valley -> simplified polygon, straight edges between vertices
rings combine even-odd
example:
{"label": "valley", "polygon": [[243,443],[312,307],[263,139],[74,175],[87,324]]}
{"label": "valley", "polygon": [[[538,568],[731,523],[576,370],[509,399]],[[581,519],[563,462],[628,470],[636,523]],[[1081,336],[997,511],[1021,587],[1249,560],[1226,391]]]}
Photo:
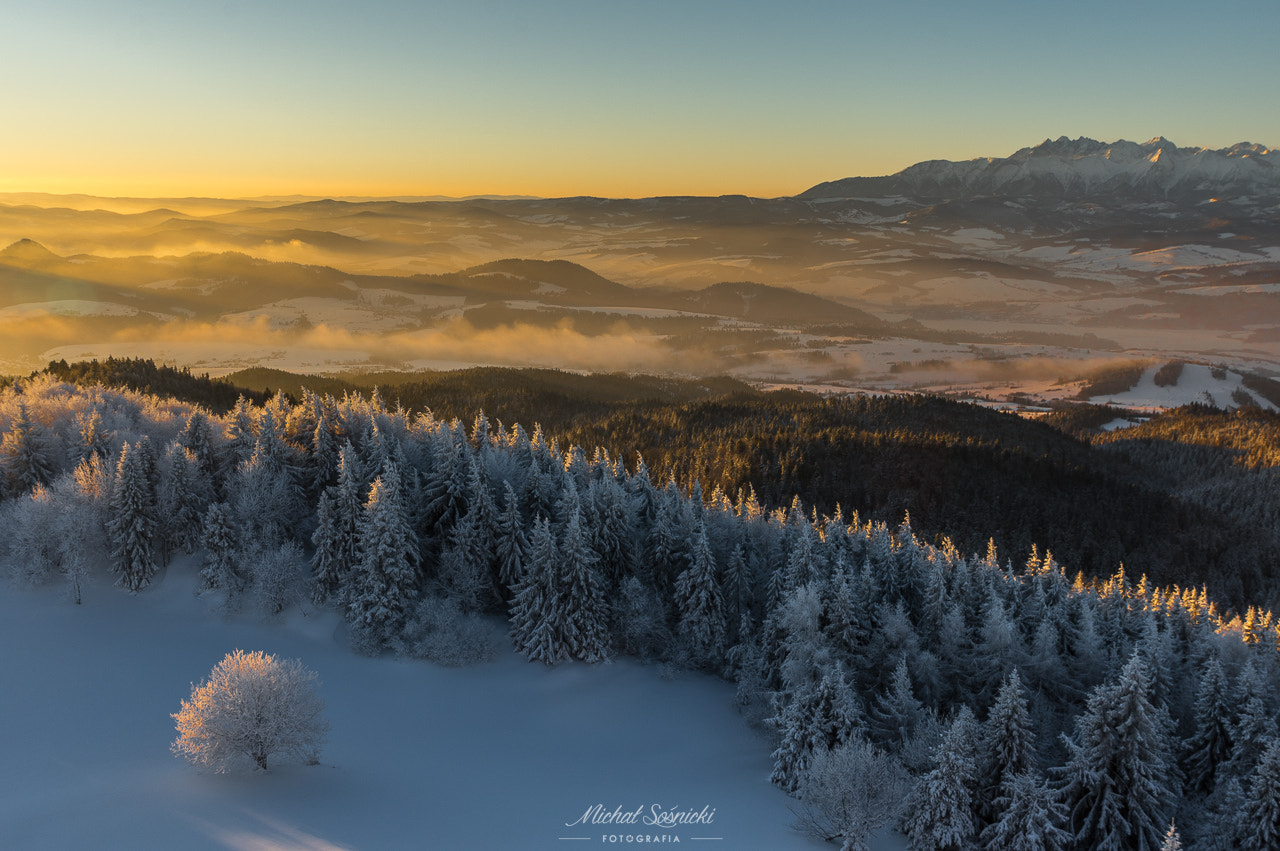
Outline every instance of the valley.
{"label": "valley", "polygon": [[1280,372],[1280,187],[1275,153],[1255,145],[1207,152],[1157,140],[1142,145],[1059,139],[999,159],[922,163],[891,177],[836,180],[786,198],[715,197],[416,200],[255,199],[141,199],[0,195],[0,363],[11,374],[41,367],[50,360],[140,356],[220,375],[253,365],[307,372],[443,369],[480,365],[529,365],[583,371],[647,372],[677,376],[725,375],[766,386],[800,385],[836,392],[947,391],[977,398],[1045,404],[1076,397],[1090,372],[1125,362],[1182,360],[1267,376]]}

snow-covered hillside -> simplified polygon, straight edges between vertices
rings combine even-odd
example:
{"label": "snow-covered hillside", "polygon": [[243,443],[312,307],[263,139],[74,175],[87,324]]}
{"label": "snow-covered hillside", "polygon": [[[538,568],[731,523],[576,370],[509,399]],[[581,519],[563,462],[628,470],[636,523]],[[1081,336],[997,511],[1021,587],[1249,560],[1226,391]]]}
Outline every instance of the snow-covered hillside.
{"label": "snow-covered hillside", "polygon": [[1237,408],[1242,400],[1247,400],[1253,405],[1275,411],[1276,406],[1252,393],[1242,384],[1242,374],[1228,370],[1216,369],[1200,364],[1185,364],[1172,382],[1162,385],[1156,383],[1159,366],[1150,366],[1135,386],[1125,392],[1106,396],[1094,397],[1090,401],[1096,404],[1108,404],[1131,409],[1166,409],[1194,403],[1206,404],[1222,408]]}
{"label": "snow-covered hillside", "polygon": [[[790,799],[770,783],[770,746],[751,732],[731,706],[732,686],[705,676],[660,677],[657,668],[624,661],[602,666],[530,664],[505,651],[497,662],[460,669],[353,655],[343,646],[334,614],[294,615],[282,626],[213,615],[193,593],[195,565],[176,561],[160,584],[133,598],[103,583],[87,589],[85,604],[76,607],[49,589],[27,592],[0,585],[0,672],[5,694],[0,706],[0,847],[15,849],[264,849],[589,848],[608,844],[605,835],[679,834],[682,843],[720,848],[822,848],[790,828]],[[245,776],[202,774],[168,753],[175,734],[170,714],[223,655],[236,648],[259,649],[302,661],[320,674],[332,730],[318,767],[287,766]],[[609,809],[715,810],[713,823],[692,829],[565,827],[597,803]]]}

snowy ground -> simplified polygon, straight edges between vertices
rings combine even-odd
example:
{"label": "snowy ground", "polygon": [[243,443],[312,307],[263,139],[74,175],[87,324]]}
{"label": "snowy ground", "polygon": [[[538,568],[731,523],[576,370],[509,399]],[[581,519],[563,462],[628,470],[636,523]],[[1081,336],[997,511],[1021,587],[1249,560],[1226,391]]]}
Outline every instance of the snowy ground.
{"label": "snowy ground", "polygon": [[[1147,369],[1138,384],[1124,393],[1090,399],[1094,404],[1108,404],[1126,408],[1155,410],[1175,407],[1197,402],[1224,408],[1236,406],[1231,394],[1249,390],[1242,385],[1242,375],[1233,371],[1223,370],[1221,378],[1216,378],[1209,366],[1188,363],[1183,368],[1175,385],[1157,386],[1154,380],[1159,365]],[[1250,394],[1259,407],[1274,411],[1276,406],[1254,394]]]}
{"label": "snowy ground", "polygon": [[[732,686],[703,676],[660,677],[657,669],[625,661],[603,666],[563,665],[554,669],[523,662],[505,650],[496,662],[455,670],[423,663],[358,657],[344,649],[339,621],[331,614],[294,615],[282,624],[263,624],[248,615],[226,620],[193,595],[192,565],[174,564],[160,585],[132,598],[100,582],[86,589],[86,604],[74,607],[56,590],[19,591],[0,581],[0,642],[9,649],[0,662],[0,847],[28,849],[284,849],[563,848],[614,847],[609,834],[679,835],[681,846],[733,849],[823,848],[791,829],[790,799],[769,784],[769,744],[749,730],[731,706]],[[320,675],[332,730],[319,767],[291,766],[243,776],[204,775],[168,753],[175,732],[170,715],[217,661],[236,647],[300,659]],[[596,803],[612,809],[715,810],[710,825],[672,830],[566,827]],[[896,837],[876,849],[902,848]]]}

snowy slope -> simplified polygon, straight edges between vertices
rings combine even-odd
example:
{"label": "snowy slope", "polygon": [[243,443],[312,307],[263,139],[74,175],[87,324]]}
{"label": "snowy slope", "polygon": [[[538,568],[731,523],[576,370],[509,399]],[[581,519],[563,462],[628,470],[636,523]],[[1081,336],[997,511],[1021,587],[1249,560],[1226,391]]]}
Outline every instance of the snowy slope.
{"label": "snowy slope", "polygon": [[[789,798],[769,784],[769,745],[750,731],[731,707],[732,686],[706,677],[660,678],[656,669],[625,661],[599,666],[566,665],[550,670],[505,653],[494,663],[457,670],[350,654],[340,641],[340,624],[332,614],[295,615],[283,626],[215,616],[192,593],[191,565],[171,567],[160,585],[132,598],[101,583],[87,589],[86,604],[76,608],[49,588],[28,593],[0,583],[0,676],[5,684],[0,723],[0,847],[28,849],[249,849],[594,848],[611,829],[567,827],[593,805],[715,811],[711,825],[678,830],[682,846],[739,849],[825,848],[790,829]],[[224,654],[235,648],[258,649],[301,660],[321,675],[332,731],[318,767],[288,767],[243,777],[202,774],[168,753],[174,732],[170,714]],[[876,848],[901,848],[895,837]]]}
{"label": "snowy slope", "polygon": [[[1198,364],[1187,364],[1183,368],[1175,385],[1156,386],[1154,378],[1159,366],[1148,367],[1138,385],[1123,393],[1089,399],[1093,404],[1109,404],[1129,408],[1167,409],[1193,403],[1207,404],[1222,408],[1236,408],[1239,404],[1231,398],[1233,393],[1249,391],[1242,385],[1242,377],[1238,372],[1223,370],[1221,379],[1216,377],[1210,367]],[[1257,405],[1268,410],[1276,410],[1275,406],[1255,394],[1249,393]]]}

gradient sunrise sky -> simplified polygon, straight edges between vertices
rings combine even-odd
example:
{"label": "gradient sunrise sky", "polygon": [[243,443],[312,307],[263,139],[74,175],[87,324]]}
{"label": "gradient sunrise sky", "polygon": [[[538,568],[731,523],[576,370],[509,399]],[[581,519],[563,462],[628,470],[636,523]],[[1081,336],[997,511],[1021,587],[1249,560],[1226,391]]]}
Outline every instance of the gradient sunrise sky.
{"label": "gradient sunrise sky", "polygon": [[793,194],[823,180],[894,172],[920,160],[1001,156],[1058,135],[1142,141],[1161,134],[1180,144],[1220,148],[1243,140],[1280,145],[1280,2],[1170,2],[812,2],[445,0],[298,1],[2,0],[0,190],[160,196],[519,194],[627,196],[740,193],[763,197]]}

